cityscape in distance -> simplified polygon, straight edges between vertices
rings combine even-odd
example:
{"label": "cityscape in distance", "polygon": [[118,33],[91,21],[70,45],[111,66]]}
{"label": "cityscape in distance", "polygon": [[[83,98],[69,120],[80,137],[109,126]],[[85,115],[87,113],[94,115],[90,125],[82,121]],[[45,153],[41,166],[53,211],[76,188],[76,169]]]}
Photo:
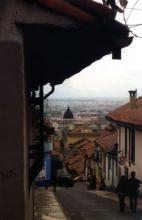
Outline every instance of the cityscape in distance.
{"label": "cityscape in distance", "polygon": [[106,98],[82,99],[78,98],[74,99],[69,99],[59,98],[57,99],[48,99],[48,106],[52,112],[52,116],[59,116],[59,117],[63,115],[65,111],[68,107],[69,106],[71,110],[74,114],[75,115],[79,113],[90,114],[94,113],[98,113],[101,115],[105,115],[109,112],[126,103],[129,101],[127,98]]}

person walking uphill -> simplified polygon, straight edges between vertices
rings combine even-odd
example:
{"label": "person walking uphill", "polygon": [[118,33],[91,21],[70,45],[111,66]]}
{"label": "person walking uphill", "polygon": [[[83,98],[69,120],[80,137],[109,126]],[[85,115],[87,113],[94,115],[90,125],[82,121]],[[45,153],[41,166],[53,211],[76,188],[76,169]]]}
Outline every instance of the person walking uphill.
{"label": "person walking uphill", "polygon": [[134,213],[136,212],[137,206],[138,190],[141,183],[142,185],[142,181],[139,180],[135,178],[136,173],[133,171],[131,173],[131,178],[129,180],[129,188],[128,186],[129,191],[130,207],[131,211]]}
{"label": "person walking uphill", "polygon": [[124,212],[125,210],[125,199],[128,193],[128,178],[125,176],[121,176],[117,187],[116,190],[117,195],[118,193],[119,204],[120,212]]}

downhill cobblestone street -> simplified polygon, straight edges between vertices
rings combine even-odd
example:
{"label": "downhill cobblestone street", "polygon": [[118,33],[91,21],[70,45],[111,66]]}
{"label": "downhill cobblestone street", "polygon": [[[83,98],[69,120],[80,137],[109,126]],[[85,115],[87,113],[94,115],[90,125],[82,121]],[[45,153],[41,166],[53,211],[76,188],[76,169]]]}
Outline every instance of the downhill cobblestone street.
{"label": "downhill cobblestone street", "polygon": [[[108,194],[104,192],[100,191],[100,195],[97,191],[88,191],[84,185],[79,183],[74,186],[76,187],[68,188],[61,188],[57,190],[56,195],[57,198],[67,212],[71,220],[93,220],[97,219],[102,220],[116,220],[114,219],[123,220],[142,220],[142,210],[138,209],[137,213],[131,213],[129,208],[128,205],[128,200],[127,202],[127,206],[125,210],[125,213],[120,213],[118,203],[117,197],[118,196],[113,193]],[[139,204],[140,206],[140,201]]]}
{"label": "downhill cobblestone street", "polygon": [[117,220],[115,219],[122,220],[142,220],[142,201],[140,198],[138,201],[138,210],[135,214],[130,212],[128,200],[127,198],[126,202],[126,206],[125,213],[120,213],[119,210],[117,195],[113,193],[107,191],[103,191],[87,190],[86,184],[80,183],[76,183],[74,187],[66,188],[61,188],[57,187],[56,193],[53,192],[53,188],[49,187],[48,189],[41,188],[35,189],[35,202],[34,206],[35,220],[93,220],[97,219],[102,220]]}

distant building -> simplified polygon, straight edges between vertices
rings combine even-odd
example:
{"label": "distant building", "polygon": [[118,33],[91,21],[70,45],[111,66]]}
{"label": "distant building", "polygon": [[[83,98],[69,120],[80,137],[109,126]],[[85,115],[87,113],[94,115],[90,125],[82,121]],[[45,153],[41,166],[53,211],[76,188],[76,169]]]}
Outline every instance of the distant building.
{"label": "distant building", "polygon": [[63,118],[63,128],[68,129],[66,130],[71,131],[74,127],[74,117],[72,112],[69,107],[69,105],[67,109],[64,113]]}
{"label": "distant building", "polygon": [[69,171],[73,171],[77,175],[82,175],[87,180],[89,175],[93,170],[94,172],[94,166],[92,158],[93,158],[94,147],[94,143],[92,142],[88,139],[81,139],[77,141],[69,146],[70,147],[70,151],[66,157],[66,163],[68,167]]}
{"label": "distant building", "polygon": [[96,138],[95,143],[95,151],[94,158],[96,162],[96,174],[98,178],[98,179],[102,177],[104,178],[106,187],[110,189],[116,187],[118,181],[117,163],[117,145],[118,147],[117,140],[117,133],[116,131],[110,132],[106,131],[106,133],[103,132],[100,136],[101,137]]}

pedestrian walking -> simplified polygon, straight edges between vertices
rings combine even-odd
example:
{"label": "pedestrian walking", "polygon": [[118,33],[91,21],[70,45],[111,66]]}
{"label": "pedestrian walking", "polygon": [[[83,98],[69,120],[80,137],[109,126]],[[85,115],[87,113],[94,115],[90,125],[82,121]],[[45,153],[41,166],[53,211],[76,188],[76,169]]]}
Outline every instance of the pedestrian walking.
{"label": "pedestrian walking", "polygon": [[136,174],[133,170],[131,173],[131,176],[128,183],[129,183],[128,188],[129,190],[128,195],[129,193],[130,206],[131,212],[135,213],[137,209],[137,204],[138,192],[140,185],[141,183],[142,185],[142,181],[139,180],[135,178]]}
{"label": "pedestrian walking", "polygon": [[118,194],[119,204],[120,212],[124,212],[125,210],[125,199],[127,195],[128,191],[128,178],[125,176],[121,176],[117,187],[116,190],[117,196]]}
{"label": "pedestrian walking", "polygon": [[88,179],[89,182],[88,189],[96,189],[97,180],[96,175],[91,175]]}
{"label": "pedestrian walking", "polygon": [[105,190],[105,182],[103,177],[101,176],[100,180],[99,181],[99,190]]}

